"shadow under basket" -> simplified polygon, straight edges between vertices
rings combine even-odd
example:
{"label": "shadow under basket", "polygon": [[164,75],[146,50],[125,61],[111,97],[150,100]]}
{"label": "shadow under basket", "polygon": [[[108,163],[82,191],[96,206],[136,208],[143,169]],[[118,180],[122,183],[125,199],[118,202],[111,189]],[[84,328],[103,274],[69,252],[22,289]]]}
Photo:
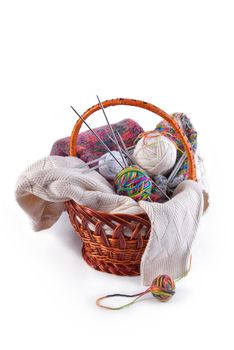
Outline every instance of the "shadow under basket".
{"label": "shadow under basket", "polygon": [[[97,211],[74,202],[71,200],[64,203],[72,224],[77,234],[83,242],[82,254],[84,259],[89,265],[98,270],[118,275],[132,276],[136,276],[140,274],[140,262],[149,238],[151,226],[150,222],[146,214],[139,215],[113,214]],[[103,107],[106,108],[112,106],[123,105],[139,107],[147,110],[165,119],[174,128],[184,147],[188,161],[188,179],[196,180],[196,172],[195,168],[194,155],[188,140],[183,131],[171,116],[157,107],[149,103],[133,99],[119,98],[110,100],[103,101]],[[76,144],[78,135],[82,125],[82,120],[78,119],[73,129],[70,142],[70,156],[76,156]],[[92,114],[101,108],[99,104],[96,104],[83,113],[82,118],[85,120]]]}

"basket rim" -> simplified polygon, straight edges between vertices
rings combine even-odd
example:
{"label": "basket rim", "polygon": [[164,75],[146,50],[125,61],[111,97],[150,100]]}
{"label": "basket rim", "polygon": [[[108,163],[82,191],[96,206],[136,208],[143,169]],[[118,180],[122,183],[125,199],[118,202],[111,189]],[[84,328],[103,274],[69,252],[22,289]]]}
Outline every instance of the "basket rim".
{"label": "basket rim", "polygon": [[115,217],[122,219],[127,218],[125,219],[131,218],[139,219],[139,218],[144,221],[147,221],[147,218],[146,220],[144,219],[149,217],[148,216],[146,212],[143,212],[139,214],[135,214],[115,213],[112,214],[107,212],[96,210],[84,205],[82,205],[78,203],[71,199],[71,200],[66,201],[64,202],[66,206],[72,206],[75,210],[74,205],[86,210],[94,212],[99,214],[102,216],[108,216],[109,218],[113,218],[112,220],[114,221],[114,218]]}

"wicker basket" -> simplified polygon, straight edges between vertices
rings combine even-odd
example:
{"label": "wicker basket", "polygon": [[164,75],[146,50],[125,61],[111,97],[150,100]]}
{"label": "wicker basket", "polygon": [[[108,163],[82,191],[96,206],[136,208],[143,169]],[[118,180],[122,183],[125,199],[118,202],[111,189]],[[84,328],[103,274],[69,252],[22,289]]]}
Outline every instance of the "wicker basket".
{"label": "wicker basket", "polygon": [[[83,242],[82,254],[85,261],[95,269],[118,275],[134,276],[139,275],[141,258],[147,243],[150,232],[150,223],[147,215],[141,215],[111,214],[93,210],[78,204],[73,201],[68,201],[65,204],[71,222],[77,234]],[[187,154],[189,169],[189,179],[196,180],[196,175],[193,151],[185,135],[176,122],[168,114],[157,107],[149,103],[132,99],[118,98],[103,102],[104,109],[110,106],[122,105],[126,105],[138,107],[148,110],[158,115],[168,121],[174,129],[183,144]],[[75,125],[71,136],[70,147],[70,156],[76,156],[76,141],[83,122],[79,119]],[[86,111],[82,116],[85,120],[92,114],[100,109],[99,103]]]}

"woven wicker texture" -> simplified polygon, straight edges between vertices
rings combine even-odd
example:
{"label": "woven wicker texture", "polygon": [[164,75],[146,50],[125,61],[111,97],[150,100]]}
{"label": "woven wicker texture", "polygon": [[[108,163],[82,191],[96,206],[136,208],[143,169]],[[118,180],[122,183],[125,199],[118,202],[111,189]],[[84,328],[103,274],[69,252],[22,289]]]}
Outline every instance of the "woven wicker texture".
{"label": "woven wicker texture", "polygon": [[[78,204],[73,201],[68,201],[65,204],[71,222],[77,234],[83,242],[82,254],[85,261],[95,269],[118,275],[134,276],[139,275],[141,258],[147,244],[150,232],[150,223],[147,215],[133,215],[117,214],[113,215],[106,213],[96,211]],[[120,98],[104,101],[103,104],[104,108],[111,106],[122,105],[126,105],[138,107],[148,110],[160,116],[167,121],[173,127],[184,146],[187,156],[189,167],[188,173],[189,179],[196,180],[196,175],[194,157],[191,146],[183,132],[174,120],[168,114],[152,104],[142,101],[131,99]],[[74,126],[71,137],[70,148],[70,156],[76,156],[76,141],[83,122],[79,119]],[[96,105],[88,109],[82,116],[85,120],[92,114],[100,109],[100,104]]]}

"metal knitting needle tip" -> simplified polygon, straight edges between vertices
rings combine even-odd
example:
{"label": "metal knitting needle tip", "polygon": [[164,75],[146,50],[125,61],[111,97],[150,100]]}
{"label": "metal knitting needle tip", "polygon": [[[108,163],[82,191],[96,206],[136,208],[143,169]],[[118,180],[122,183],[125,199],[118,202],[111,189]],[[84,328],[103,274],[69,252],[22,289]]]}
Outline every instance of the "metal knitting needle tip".
{"label": "metal knitting needle tip", "polygon": [[88,124],[80,114],[71,106],[70,106],[72,109],[77,115],[84,123],[88,128],[95,136],[101,143],[105,148],[112,156],[115,160],[121,167],[123,169],[125,168],[122,165],[114,155],[109,148],[101,139],[96,133]]}
{"label": "metal knitting needle tip", "polygon": [[[85,167],[93,164],[98,162],[99,160],[103,158],[104,155],[103,155],[99,157],[80,166],[78,168],[80,169],[85,168]],[[134,147],[135,146],[131,147],[133,146],[129,147],[125,150],[127,150],[127,152],[132,150]],[[113,139],[111,137],[111,139],[113,143]],[[110,138],[108,134],[107,136]]]}
{"label": "metal knitting needle tip", "polygon": [[118,136],[124,150],[127,151],[127,148],[125,144],[123,139],[118,130],[116,130],[116,132]]}
{"label": "metal knitting needle tip", "polygon": [[105,112],[105,110],[102,103],[99,98],[97,94],[96,96],[97,98],[100,106],[104,115],[105,118],[108,125],[109,129],[113,136],[116,144],[118,148],[120,154],[124,165],[127,167],[127,164],[124,157],[121,149],[118,143],[116,136],[112,127],[110,123],[109,122],[109,121]]}

